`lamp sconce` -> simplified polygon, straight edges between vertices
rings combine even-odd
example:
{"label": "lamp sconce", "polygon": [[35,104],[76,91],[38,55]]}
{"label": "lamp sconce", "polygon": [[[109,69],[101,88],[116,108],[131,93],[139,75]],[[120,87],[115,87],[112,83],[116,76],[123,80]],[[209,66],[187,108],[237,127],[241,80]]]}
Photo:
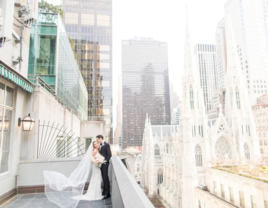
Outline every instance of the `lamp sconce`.
{"label": "lamp sconce", "polygon": [[32,119],[29,113],[28,116],[24,117],[23,121],[20,117],[18,120],[18,126],[21,126],[22,123],[22,127],[23,131],[31,131],[33,128],[35,122],[33,118]]}

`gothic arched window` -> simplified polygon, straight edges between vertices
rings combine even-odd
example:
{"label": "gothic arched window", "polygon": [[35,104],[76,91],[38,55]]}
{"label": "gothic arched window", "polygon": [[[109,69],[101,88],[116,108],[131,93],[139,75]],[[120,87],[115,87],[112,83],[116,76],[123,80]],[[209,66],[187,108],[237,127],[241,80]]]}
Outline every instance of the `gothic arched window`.
{"label": "gothic arched window", "polygon": [[193,90],[191,85],[190,90],[190,103],[191,109],[194,109],[194,95]]}
{"label": "gothic arched window", "polygon": [[232,155],[231,151],[231,147],[227,139],[226,139],[222,137],[220,138],[219,138],[215,145],[215,154],[218,159],[231,159]]}
{"label": "gothic arched window", "polygon": [[154,148],[155,157],[156,156],[160,156],[160,149],[157,143]]}
{"label": "gothic arched window", "polygon": [[202,150],[200,145],[196,145],[195,150],[195,154],[196,166],[203,166],[202,159]]}
{"label": "gothic arched window", "polygon": [[246,159],[250,159],[250,152],[249,147],[247,143],[244,144],[244,149],[245,157]]}
{"label": "gothic arched window", "polygon": [[166,144],[166,153],[169,153],[169,146],[170,145]]}
{"label": "gothic arched window", "polygon": [[157,184],[162,184],[163,182],[163,173],[162,169],[160,169],[159,168],[158,173],[157,177],[158,175],[157,180]]}
{"label": "gothic arched window", "polygon": [[237,86],[236,89],[236,98],[237,108],[240,109],[241,109],[240,104],[240,96],[239,91]]}

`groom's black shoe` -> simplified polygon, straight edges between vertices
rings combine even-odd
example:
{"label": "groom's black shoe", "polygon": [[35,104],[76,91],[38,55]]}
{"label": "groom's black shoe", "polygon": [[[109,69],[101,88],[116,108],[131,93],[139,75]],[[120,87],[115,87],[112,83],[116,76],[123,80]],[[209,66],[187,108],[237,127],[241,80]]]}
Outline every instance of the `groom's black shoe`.
{"label": "groom's black shoe", "polygon": [[103,200],[107,199],[111,197],[110,193],[108,194],[107,194],[101,199]]}

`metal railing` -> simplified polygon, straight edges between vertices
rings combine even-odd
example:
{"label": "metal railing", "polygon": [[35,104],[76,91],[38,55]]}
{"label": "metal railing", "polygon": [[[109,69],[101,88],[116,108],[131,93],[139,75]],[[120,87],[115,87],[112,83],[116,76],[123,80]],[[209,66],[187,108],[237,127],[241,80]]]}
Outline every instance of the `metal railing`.
{"label": "metal railing", "polygon": [[[62,101],[56,94],[55,90],[48,85],[42,78],[36,75],[29,75],[28,78],[35,86],[40,86],[42,87],[53,96],[54,96],[55,99],[63,106],[71,112],[78,116],[78,109],[76,108],[71,108],[65,103],[67,102]],[[73,96],[70,94],[69,92],[70,96]]]}
{"label": "metal railing", "polygon": [[84,155],[85,151],[85,144],[83,143],[79,143],[79,137],[75,136],[75,134],[71,134],[72,130],[68,129],[69,128],[64,128],[64,126],[54,125],[54,123],[50,124],[50,121],[46,124],[44,120],[42,125],[40,121],[39,120],[38,133],[37,158],[40,159],[40,158],[45,159],[45,158],[49,159],[54,158],[62,158],[79,157]]}

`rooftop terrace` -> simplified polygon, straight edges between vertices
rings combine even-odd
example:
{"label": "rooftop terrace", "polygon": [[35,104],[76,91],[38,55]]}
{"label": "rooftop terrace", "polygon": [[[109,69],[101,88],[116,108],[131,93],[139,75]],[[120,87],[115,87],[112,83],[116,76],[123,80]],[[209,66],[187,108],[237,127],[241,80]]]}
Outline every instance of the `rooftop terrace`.
{"label": "rooftop terrace", "polygon": [[[17,195],[6,202],[4,204],[0,205],[0,208],[56,208],[60,207],[50,201],[49,202],[44,193],[39,193],[41,194],[25,194]],[[106,200],[92,201],[80,201],[77,207],[78,208],[112,208],[111,202],[111,198]]]}

